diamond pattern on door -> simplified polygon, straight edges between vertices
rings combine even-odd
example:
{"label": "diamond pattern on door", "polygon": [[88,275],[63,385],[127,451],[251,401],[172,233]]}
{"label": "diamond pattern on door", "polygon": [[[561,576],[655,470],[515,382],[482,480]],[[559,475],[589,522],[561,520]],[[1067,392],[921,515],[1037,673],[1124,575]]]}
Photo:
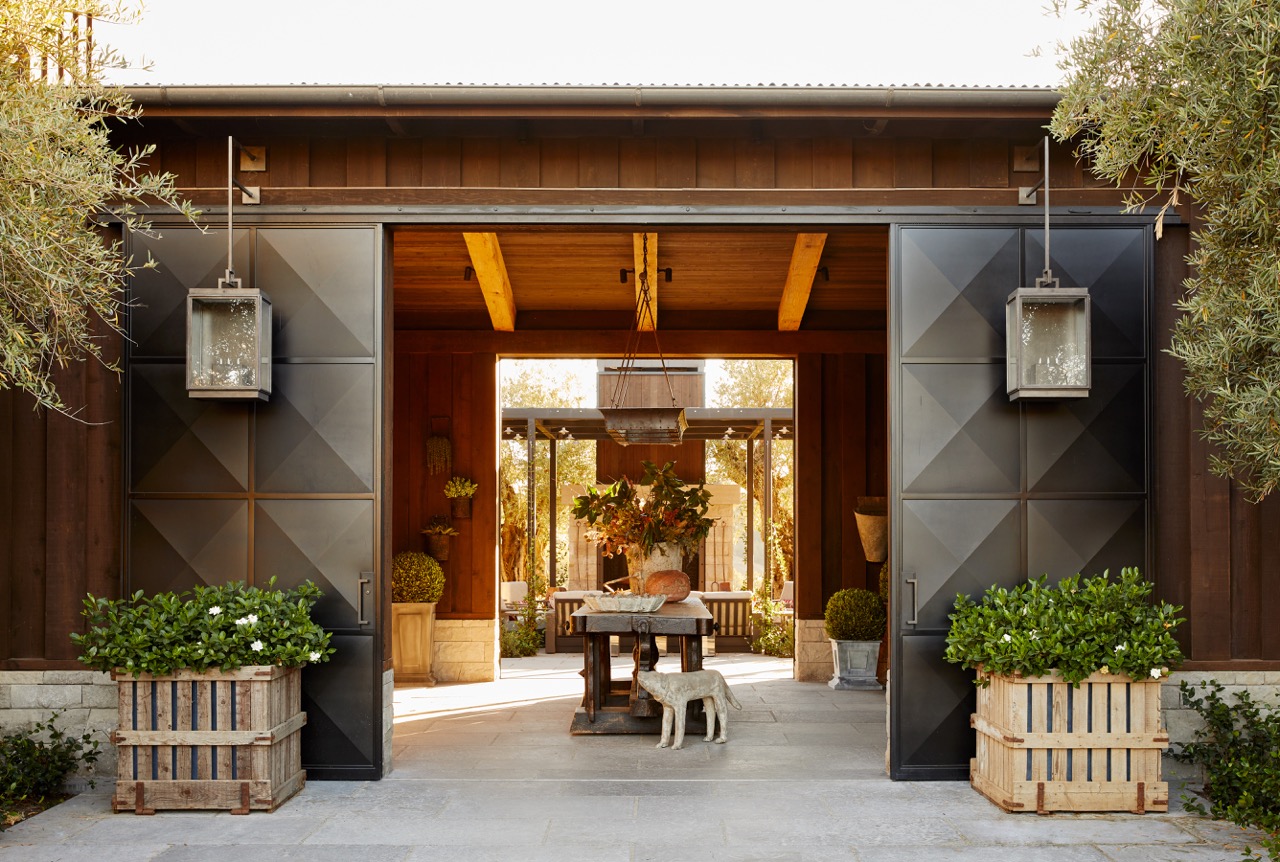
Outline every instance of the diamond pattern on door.
{"label": "diamond pattern on door", "polygon": [[373,427],[370,420],[375,406],[375,366],[371,364],[299,364],[278,366],[275,370],[275,387],[271,402],[257,407],[255,468],[257,488],[267,492],[367,493],[373,488]]}
{"label": "diamond pattern on door", "polygon": [[1011,500],[906,500],[902,506],[902,540],[901,569],[904,577],[918,579],[913,593],[911,585],[905,585],[902,601],[898,603],[904,623],[915,612],[919,618],[914,631],[947,630],[956,594],[978,595],[994,584],[1011,586],[1023,580],[1019,554],[1021,529],[1018,502]]}
{"label": "diamond pattern on door", "polygon": [[[328,629],[357,629],[357,593],[359,586],[352,574],[374,571],[372,546],[374,507],[372,500],[259,500],[255,506],[254,567],[261,581],[272,574],[277,576],[279,586],[288,588],[310,579],[326,594],[316,605],[314,618]],[[365,607],[366,617],[372,617],[375,608]]]}
{"label": "diamond pattern on door", "polygon": [[892,696],[898,707],[894,712],[899,732],[894,735],[895,757],[908,777],[916,778],[960,778],[967,775],[968,758],[972,756],[975,745],[969,717],[977,707],[973,671],[942,662],[940,658],[945,649],[945,636],[915,636],[902,639],[900,657],[901,672],[893,684]]}
{"label": "diamond pattern on door", "polygon": [[1004,304],[1009,293],[1018,286],[1020,241],[1017,228],[913,228],[900,231],[900,283],[910,286],[911,302],[901,310],[901,357],[1004,357]]}
{"label": "diamond pattern on door", "polygon": [[[1051,268],[1063,287],[1089,287],[1091,302],[1092,353],[1094,358],[1140,358],[1146,355],[1145,335],[1146,230],[1142,228],[1054,228],[1051,233]],[[1024,280],[1030,286],[1040,274],[1044,264],[1043,230],[1027,230]]]}
{"label": "diamond pattern on door", "polygon": [[137,364],[130,366],[131,382],[130,414],[132,426],[130,440],[131,487],[137,492],[182,491],[233,492],[247,489],[249,464],[248,441],[248,415],[241,405],[190,398],[185,390],[184,369],[181,364]]}
{"label": "diamond pattern on door", "polygon": [[130,513],[129,542],[132,575],[128,591],[141,590],[151,593],[170,591],[180,592],[197,585],[211,585],[246,579],[247,558],[245,552],[248,539],[248,504],[242,500],[150,500],[133,500]]}
{"label": "diamond pattern on door", "polygon": [[[138,233],[130,234],[130,253],[139,264],[150,258],[157,262],[154,268],[138,268],[130,282],[131,307],[128,314],[128,331],[133,343],[131,356],[186,358],[186,299],[188,290],[195,287],[216,288],[218,279],[224,276],[227,265],[227,238],[225,229],[203,233],[193,228],[166,228],[161,234],[150,236]],[[234,258],[236,271],[242,275],[248,272],[249,244],[247,231],[236,231]]]}
{"label": "diamond pattern on door", "polygon": [[1027,404],[1027,482],[1030,489],[1039,492],[1141,492],[1145,487],[1145,439],[1132,431],[1145,425],[1146,395],[1144,365],[1095,364],[1092,370],[1092,387],[1088,398]]}
{"label": "diamond pattern on door", "polygon": [[259,229],[258,234],[258,286],[269,294],[279,326],[274,335],[273,349],[277,357],[372,357],[374,344],[374,304],[367,288],[376,268],[373,230],[288,229]]}
{"label": "diamond pattern on door", "polygon": [[1146,558],[1145,535],[1146,514],[1144,501],[1139,499],[1099,500],[1033,500],[1028,503],[1028,569],[1031,577],[1047,573],[1052,581],[1078,573],[1089,575],[1100,573],[1105,569],[1117,574],[1123,566],[1143,566]]}
{"label": "diamond pattern on door", "polygon": [[1017,405],[1010,403],[1004,389],[1004,367],[995,365],[939,364],[918,363],[902,366],[902,441],[900,453],[903,489],[906,493],[946,493],[962,489],[969,492],[1016,492],[1019,487],[1019,415]]}
{"label": "diamond pattern on door", "polygon": [[307,714],[307,724],[301,736],[302,761],[309,780],[361,780],[369,778],[369,768],[358,765],[375,763],[375,742],[382,730],[374,724],[368,699],[377,682],[373,677],[375,637],[334,634],[330,644],[337,650],[327,663],[304,666],[302,684],[302,710]]}

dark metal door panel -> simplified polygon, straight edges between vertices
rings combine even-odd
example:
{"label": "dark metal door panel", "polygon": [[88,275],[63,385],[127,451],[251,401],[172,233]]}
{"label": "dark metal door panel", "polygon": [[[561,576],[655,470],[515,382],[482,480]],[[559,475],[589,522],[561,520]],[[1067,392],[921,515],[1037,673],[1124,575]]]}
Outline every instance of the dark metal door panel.
{"label": "dark metal door panel", "polygon": [[374,271],[377,251],[375,230],[363,228],[340,230],[328,228],[264,228],[257,230],[257,284],[271,296],[277,326],[272,338],[275,355],[295,358],[374,357],[375,304],[370,293],[370,276]]}
{"label": "dark metal door panel", "polygon": [[979,594],[994,584],[1010,586],[1022,580],[1020,560],[1021,519],[1018,501],[1012,500],[904,500],[901,509],[903,600],[898,606],[899,622],[913,634],[946,630],[957,593]]}
{"label": "dark metal door panel", "polygon": [[945,228],[922,227],[899,232],[898,261],[901,283],[911,285],[912,301],[900,309],[899,330],[902,357],[1004,357],[1004,304],[1009,292],[1017,286],[1020,260],[1020,238],[1018,229],[1005,227]]}
{"label": "dark metal door panel", "polygon": [[1053,581],[1077,573],[1096,574],[1108,569],[1116,576],[1124,566],[1138,566],[1145,570],[1146,546],[1146,507],[1142,499],[1103,499],[1089,500],[1033,500],[1028,503],[1028,573],[1034,576],[1047,573]]}
{"label": "dark metal door panel", "polygon": [[376,366],[372,364],[318,364],[282,364],[275,369],[275,391],[270,402],[257,407],[255,481],[259,491],[270,493],[342,493],[365,494],[373,491],[375,425],[370,421],[375,406]]}
{"label": "dark metal door panel", "polygon": [[1075,492],[1141,493],[1146,487],[1146,449],[1143,435],[1133,433],[1146,425],[1146,370],[1143,364],[1093,364],[1092,387],[1088,398],[1053,402],[1024,404],[1027,439],[1027,483],[1030,490],[1040,493]]}
{"label": "dark metal door panel", "polygon": [[381,741],[381,711],[370,709],[369,692],[380,688],[380,679],[374,677],[379,663],[374,653],[378,640],[369,636],[335,634],[331,642],[337,651],[328,663],[304,667],[302,684],[303,708],[308,718],[301,739],[303,765],[310,780],[372,780],[381,777],[378,754]]}
{"label": "dark metal door panel", "polygon": [[938,660],[945,648],[945,637],[941,635],[904,637],[894,657],[896,669],[892,686],[894,778],[913,780],[962,780],[968,778],[969,762],[976,747],[968,719],[976,707],[973,673]]}
{"label": "dark metal door panel", "polygon": [[176,363],[138,363],[130,366],[129,409],[131,429],[129,455],[131,488],[137,492],[244,492],[248,487],[249,451],[249,415],[242,405],[190,398],[185,388],[184,366]]}
{"label": "dark metal door panel", "polygon": [[974,746],[967,719],[972,706],[972,674],[944,662],[945,635],[956,592],[977,596],[993,584],[1010,586],[1044,571],[1055,577],[1145,563],[1148,471],[1148,388],[1145,354],[1150,245],[1147,228],[1105,226],[1053,232],[1054,270],[1065,284],[1088,284],[1094,301],[1093,390],[1087,399],[1045,403],[1009,402],[1004,391],[1004,304],[1009,292],[1039,275],[1044,263],[1041,237],[1033,229],[954,226],[902,226],[891,232],[892,283],[890,292],[892,469],[891,474],[891,564],[894,575],[890,770],[894,778],[964,778]]}
{"label": "dark metal door panel", "polygon": [[291,587],[310,579],[326,593],[316,606],[314,617],[327,629],[352,633],[372,628],[368,622],[376,610],[362,593],[361,575],[375,571],[373,537],[375,514],[373,500],[260,500],[256,505],[254,544],[254,567],[262,579],[275,574],[281,587]]}
{"label": "dark metal door panel", "polygon": [[130,508],[128,547],[131,575],[126,594],[140,589],[150,593],[169,591],[181,592],[197,585],[213,585],[246,580],[249,520],[247,501],[231,499],[135,499]]}
{"label": "dark metal door panel", "polygon": [[1019,486],[1019,412],[1006,396],[1003,365],[939,364],[903,364],[901,378],[901,445],[899,451],[904,492],[910,493],[1015,493]]}
{"label": "dark metal door panel", "polygon": [[[153,268],[139,268],[131,280],[129,289],[132,306],[128,314],[128,330],[132,345],[130,352],[133,357],[186,358],[186,333],[185,306],[188,289],[197,287],[216,288],[218,279],[224,276],[227,264],[227,236],[225,230],[213,229],[204,234],[192,227],[167,226],[156,235],[134,234],[130,235],[130,252],[135,261],[141,263],[150,257],[157,265]],[[249,273],[250,233],[237,229],[234,247],[234,262],[237,273]]]}

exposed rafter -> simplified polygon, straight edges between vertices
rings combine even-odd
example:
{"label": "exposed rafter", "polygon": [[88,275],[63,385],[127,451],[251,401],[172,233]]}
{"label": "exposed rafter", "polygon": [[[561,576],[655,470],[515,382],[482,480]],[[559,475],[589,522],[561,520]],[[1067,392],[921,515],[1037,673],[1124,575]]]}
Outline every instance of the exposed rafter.
{"label": "exposed rafter", "polygon": [[783,331],[793,331],[798,330],[805,311],[819,263],[827,237],[827,233],[803,233],[797,234],[778,311],[778,330]]}
{"label": "exposed rafter", "polygon": [[657,269],[658,253],[658,234],[648,233],[647,251],[649,256],[646,262],[644,251],[644,233],[635,233],[633,237],[633,249],[637,308],[639,308],[641,295],[641,283],[640,274],[646,271],[651,301],[651,314],[642,314],[638,327],[641,331],[650,331],[657,328],[658,301],[658,273]]}
{"label": "exposed rafter", "polygon": [[495,331],[514,331],[516,311],[511,284],[496,233],[463,233],[472,264]]}

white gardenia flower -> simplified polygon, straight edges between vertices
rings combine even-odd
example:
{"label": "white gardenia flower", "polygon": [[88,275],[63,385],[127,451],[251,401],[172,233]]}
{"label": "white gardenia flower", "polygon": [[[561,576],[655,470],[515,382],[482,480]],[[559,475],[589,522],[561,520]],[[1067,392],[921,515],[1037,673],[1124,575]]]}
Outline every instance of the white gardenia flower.
{"label": "white gardenia flower", "polygon": [[310,661],[316,662],[320,660],[321,656],[321,653],[317,651],[314,651],[309,654]]}
{"label": "white gardenia flower", "polygon": [[257,651],[262,651],[264,647],[264,643],[260,640],[256,640],[250,645],[252,650]]}
{"label": "white gardenia flower", "polygon": [[235,621],[236,625],[243,625],[248,624],[249,620],[245,617],[241,617]]}
{"label": "white gardenia flower", "polygon": [[1115,647],[1115,652],[1119,653],[1123,651],[1127,648],[1126,644],[1122,643]]}
{"label": "white gardenia flower", "polygon": [[1003,635],[1003,641],[1007,643],[1012,641],[1012,636],[1007,633]]}
{"label": "white gardenia flower", "polygon": [[221,614],[222,610],[220,606],[213,606],[209,608],[208,613],[211,616],[216,617]]}
{"label": "white gardenia flower", "polygon": [[250,614],[246,617],[249,624],[255,624],[258,622],[258,618],[256,614]]}
{"label": "white gardenia flower", "polygon": [[1150,674],[1153,679],[1160,679],[1162,675],[1161,669],[1157,668],[1153,668],[1150,670]]}

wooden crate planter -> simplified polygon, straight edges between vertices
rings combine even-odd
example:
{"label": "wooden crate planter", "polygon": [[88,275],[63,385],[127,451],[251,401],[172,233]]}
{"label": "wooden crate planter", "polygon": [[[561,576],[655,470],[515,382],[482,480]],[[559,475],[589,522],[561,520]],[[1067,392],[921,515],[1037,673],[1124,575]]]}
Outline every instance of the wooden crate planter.
{"label": "wooden crate planter", "polygon": [[991,686],[977,689],[977,711],[970,720],[977,733],[976,757],[971,761],[971,782],[974,788],[1006,811],[1130,811],[1136,813],[1168,810],[1168,784],[1161,780],[1161,753],[1170,743],[1160,717],[1160,680],[1135,682],[1124,676],[1093,674],[1074,688],[1055,674],[1041,677],[990,676]]}
{"label": "wooden crate planter", "polygon": [[250,665],[234,671],[178,672],[162,677],[117,674],[119,726],[112,739],[118,749],[118,773],[112,809],[150,815],[157,810],[198,809],[225,809],[235,814],[247,814],[252,810],[272,811],[305,786],[305,773],[301,768],[300,730],[307,718],[301,711],[301,669]]}

